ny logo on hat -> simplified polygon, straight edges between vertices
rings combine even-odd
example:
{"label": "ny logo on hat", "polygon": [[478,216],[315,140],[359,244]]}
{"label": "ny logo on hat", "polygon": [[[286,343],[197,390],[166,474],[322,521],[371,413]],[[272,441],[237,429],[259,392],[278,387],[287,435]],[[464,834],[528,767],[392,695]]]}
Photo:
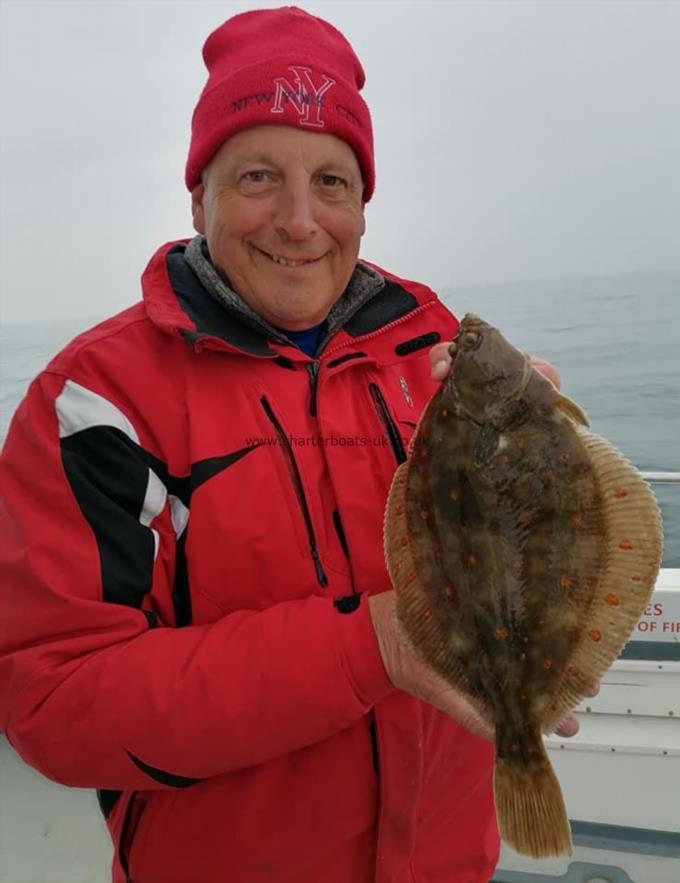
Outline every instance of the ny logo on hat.
{"label": "ny logo on hat", "polygon": [[271,113],[284,113],[283,101],[290,102],[300,117],[300,124],[316,127],[325,127],[320,115],[322,107],[321,98],[328,89],[335,84],[334,80],[323,74],[324,82],[318,89],[315,85],[311,76],[312,72],[311,68],[294,65],[290,65],[288,69],[294,73],[297,87],[293,88],[286,77],[278,77],[274,79],[276,89],[274,105],[271,109]]}

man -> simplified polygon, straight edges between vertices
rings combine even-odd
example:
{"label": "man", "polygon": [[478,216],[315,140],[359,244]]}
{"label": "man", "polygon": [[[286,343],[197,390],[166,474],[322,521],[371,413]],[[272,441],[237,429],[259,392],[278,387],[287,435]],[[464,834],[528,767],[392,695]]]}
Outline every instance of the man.
{"label": "man", "polygon": [[294,7],[238,15],[213,32],[203,48],[209,77],[195,111],[186,177],[198,237],[160,247],[143,276],[144,301],[74,340],[33,383],[10,428],[2,463],[2,638],[0,644],[0,725],[25,761],[65,785],[96,788],[115,846],[113,877],[116,883],[316,883],[487,882],[499,852],[491,788],[493,748],[483,728],[468,718],[465,703],[414,659],[393,632],[393,597],[382,554],[382,517],[392,474],[405,455],[419,413],[447,370],[445,346],[458,324],[430,290],[357,260],[365,209],[375,187],[371,121],[362,97],[363,70],[348,42],[333,26]]}

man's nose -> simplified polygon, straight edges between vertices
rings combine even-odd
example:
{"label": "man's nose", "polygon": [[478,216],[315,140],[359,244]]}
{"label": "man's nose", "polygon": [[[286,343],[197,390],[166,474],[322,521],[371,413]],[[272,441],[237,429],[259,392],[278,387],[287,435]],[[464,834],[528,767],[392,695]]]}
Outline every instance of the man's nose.
{"label": "man's nose", "polygon": [[317,228],[314,212],[313,196],[308,185],[301,182],[294,185],[289,185],[282,189],[278,196],[274,224],[279,235],[286,240],[296,241],[306,240],[316,232]]}

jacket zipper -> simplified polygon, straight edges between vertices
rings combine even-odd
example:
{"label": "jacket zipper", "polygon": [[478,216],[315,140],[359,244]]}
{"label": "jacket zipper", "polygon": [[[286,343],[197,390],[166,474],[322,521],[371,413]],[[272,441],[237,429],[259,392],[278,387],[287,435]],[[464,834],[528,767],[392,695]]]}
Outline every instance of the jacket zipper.
{"label": "jacket zipper", "polygon": [[393,453],[398,464],[405,462],[407,458],[403,443],[398,430],[393,420],[383,396],[379,388],[374,382],[369,385],[370,395],[379,418],[386,432]]}
{"label": "jacket zipper", "polygon": [[317,361],[304,363],[309,377],[310,387],[310,416],[317,417],[317,386],[319,370],[319,362]]}
{"label": "jacket zipper", "polygon": [[119,847],[118,851],[120,864],[124,872],[126,883],[132,883],[132,878],[130,872],[129,861],[136,832],[139,826],[144,809],[144,804],[140,805],[138,797],[138,792],[133,792],[126,808],[119,838]]}
{"label": "jacket zipper", "polygon": [[377,727],[374,709],[371,712],[371,721],[369,726],[371,746],[372,763],[375,774],[380,774],[380,765],[378,744]]}
{"label": "jacket zipper", "polygon": [[274,428],[286,461],[298,502],[301,509],[306,529],[311,556],[314,564],[317,580],[320,586],[327,587],[328,579],[323,568],[318,551],[311,516],[304,492],[301,477],[292,449],[290,442],[274,413],[266,397],[262,395],[260,402],[269,420]]}

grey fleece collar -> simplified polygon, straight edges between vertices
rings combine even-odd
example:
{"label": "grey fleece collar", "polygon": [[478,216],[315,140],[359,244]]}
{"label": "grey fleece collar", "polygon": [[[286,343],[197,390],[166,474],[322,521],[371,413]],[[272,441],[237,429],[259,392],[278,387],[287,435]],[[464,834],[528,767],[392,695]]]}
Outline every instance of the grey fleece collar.
{"label": "grey fleece collar", "polygon": [[[224,282],[211,261],[205,236],[197,235],[187,245],[184,254],[184,258],[208,293],[228,311],[237,314],[240,320],[250,327],[277,343],[292,345],[290,340],[280,331],[272,326],[256,313]],[[382,274],[358,261],[345,291],[333,306],[326,319],[325,326],[317,348],[316,355],[320,354],[328,342],[349,320],[355,313],[385,287],[385,280]]]}

